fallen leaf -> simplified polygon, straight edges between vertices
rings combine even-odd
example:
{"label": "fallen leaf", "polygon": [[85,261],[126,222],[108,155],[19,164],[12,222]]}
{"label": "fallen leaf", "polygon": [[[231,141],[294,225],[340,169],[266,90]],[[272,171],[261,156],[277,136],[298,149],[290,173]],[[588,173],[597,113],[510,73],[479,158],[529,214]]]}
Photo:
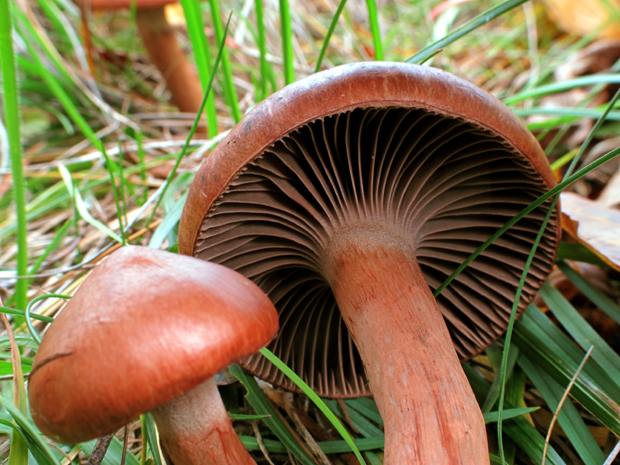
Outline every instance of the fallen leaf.
{"label": "fallen leaf", "polygon": [[554,74],[557,81],[569,80],[581,76],[599,73],[606,72],[613,66],[620,57],[620,39],[608,39],[606,40],[599,40],[594,42],[588,46],[572,54],[559,66],[555,69]]}
{"label": "fallen leaf", "polygon": [[611,14],[620,4],[619,0],[606,0],[606,2],[599,0],[545,0],[544,2],[547,7],[548,13],[551,19],[557,23],[559,27],[570,33],[583,36],[590,34],[595,31],[606,23],[609,23],[606,27],[599,32],[599,37],[604,38],[616,38],[620,37],[620,27],[614,22],[609,22]]}
{"label": "fallen leaf", "polygon": [[572,193],[562,193],[561,197],[562,213],[562,226],[572,236],[599,256],[607,263],[615,269],[620,271],[620,211],[606,207],[594,201],[589,200]]}
{"label": "fallen leaf", "polygon": [[609,181],[601,193],[597,200],[600,204],[606,207],[611,208],[616,208],[620,207],[620,170],[619,168]]}

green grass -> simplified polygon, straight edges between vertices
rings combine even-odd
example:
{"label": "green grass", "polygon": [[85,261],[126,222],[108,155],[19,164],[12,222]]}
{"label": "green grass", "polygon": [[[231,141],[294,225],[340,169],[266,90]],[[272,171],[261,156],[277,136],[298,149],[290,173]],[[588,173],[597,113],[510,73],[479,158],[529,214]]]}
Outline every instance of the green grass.
{"label": "green grass", "polygon": [[291,20],[290,9],[288,0],[279,0],[280,21],[281,33],[282,47],[283,67],[284,83],[289,84],[295,81],[294,59],[293,46],[293,37]]}
{"label": "green grass", "polygon": [[[4,124],[6,128],[11,164],[11,172],[13,188],[13,195],[17,225],[17,245],[18,251],[16,271],[17,276],[26,276],[28,266],[28,239],[26,209],[26,188],[22,166],[21,124],[21,117],[19,105],[19,92],[17,80],[17,71],[12,40],[13,24],[13,18],[10,0],[1,0],[0,5],[0,69],[2,73],[2,81],[4,112]],[[19,307],[24,308],[27,302],[28,280],[18,280],[15,289],[15,301]]]}
{"label": "green grass", "polygon": [[379,18],[378,14],[377,7],[375,0],[367,0],[368,15],[370,27],[372,32],[375,59],[378,61],[383,61],[384,57],[383,48],[379,23]]}
{"label": "green grass", "polygon": [[[584,88],[592,100],[606,84],[620,84],[617,72],[578,77],[557,83],[552,71],[591,41],[561,34],[549,24],[539,3],[526,14],[521,0],[471,2],[453,7],[445,24],[437,26],[428,16],[439,1],[403,2],[311,2],[301,6],[281,0],[276,10],[264,1],[201,4],[196,0],[180,0],[188,22],[178,32],[194,59],[206,97],[201,104],[209,127],[207,135],[197,134],[198,120],[178,120],[136,37],[129,13],[107,13],[91,17],[95,75],[89,75],[79,13],[71,2],[60,1],[21,8],[9,0],[0,0],[0,68],[2,75],[3,126],[7,131],[10,163],[0,168],[11,173],[11,188],[5,191],[0,180],[0,272],[11,271],[25,279],[0,283],[9,293],[0,311],[11,316],[17,342],[12,350],[3,338],[0,351],[3,364],[20,354],[18,365],[29,369],[45,324],[53,321],[54,303],[46,301],[32,314],[33,304],[46,295],[72,294],[75,281],[89,270],[80,266],[117,244],[133,243],[175,250],[180,212],[197,166],[210,151],[195,139],[218,139],[256,103],[278,89],[319,69],[366,59],[425,62],[463,76],[497,95],[535,130],[554,167],[564,172],[564,179],[500,229],[437,289],[436,296],[481,252],[528,213],[575,185],[601,187],[586,177],[620,154],[618,147],[586,165],[582,161],[586,149],[614,134],[620,111],[614,102],[596,107],[584,105],[547,107],[543,99]],[[545,463],[570,464],[573,456],[587,465],[602,465],[609,451],[598,444],[590,428],[593,424],[620,436],[620,378],[618,353],[580,314],[578,307],[547,282],[540,293],[547,310],[546,314],[532,304],[516,322],[517,294],[503,352],[501,343],[487,350],[487,357],[465,365],[465,371],[488,421],[498,422],[488,427],[498,448],[491,451],[493,463],[523,464],[542,461],[546,432],[529,423],[531,401],[553,414],[590,345],[595,345],[557,419],[566,436],[552,435]],[[305,442],[292,432],[293,422],[271,402],[255,379],[236,366],[230,370],[242,382],[227,388],[226,404],[239,426],[243,443],[260,457],[261,443],[254,435],[254,421],[263,445],[276,465],[286,462],[290,453],[303,465],[316,463]],[[295,398],[324,429],[333,428],[337,435],[333,441],[316,440],[324,453],[354,453],[362,464],[381,464],[384,445],[383,422],[372,399],[321,400],[296,379],[305,396]],[[0,444],[12,435],[9,463],[27,463],[28,450],[38,463],[60,464],[64,454],[91,454],[95,441],[71,447],[53,444],[44,438],[12,398],[20,383],[0,382],[5,410],[0,413]],[[620,305],[574,270],[565,260],[600,261],[583,247],[562,243],[557,266],[587,300],[620,324]],[[162,463],[153,419],[146,415],[134,424],[136,441],[126,455],[126,463]],[[579,148],[566,145],[565,135],[584,117],[600,120]],[[120,464],[123,442],[114,439],[103,463]],[[19,48],[12,46],[10,32],[13,26],[20,36]],[[536,26],[538,43],[528,42],[527,31]],[[168,164],[167,173],[155,179],[152,171]],[[235,11],[224,27],[221,17]],[[534,248],[521,278],[520,292]],[[432,43],[433,31],[443,37]],[[537,69],[529,76],[529,62]],[[227,37],[237,45],[226,47]],[[12,371],[3,365],[2,374]]]}
{"label": "green grass", "polygon": [[187,29],[191,41],[199,76],[203,89],[207,97],[206,105],[207,127],[209,137],[215,137],[218,133],[218,127],[214,93],[206,91],[210,89],[209,78],[212,67],[211,51],[205,32],[205,27],[200,7],[200,3],[195,0],[181,0],[180,2],[183,8],[187,22]]}

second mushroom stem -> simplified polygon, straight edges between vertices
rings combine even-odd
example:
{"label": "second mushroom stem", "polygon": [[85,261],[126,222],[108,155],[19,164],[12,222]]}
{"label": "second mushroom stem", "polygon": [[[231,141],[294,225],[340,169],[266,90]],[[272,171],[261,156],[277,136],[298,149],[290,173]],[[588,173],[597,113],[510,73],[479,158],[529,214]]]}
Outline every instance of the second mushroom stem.
{"label": "second mushroom stem", "polygon": [[172,95],[175,105],[183,112],[198,113],[202,100],[202,88],[196,72],[175,37],[173,29],[168,22],[165,15],[164,7],[148,9],[138,9],[136,16],[137,27],[151,61],[164,77],[167,86]]}
{"label": "second mushroom stem", "polygon": [[211,378],[183,395],[176,398],[151,412],[157,425],[160,436],[160,442],[169,465],[257,465],[243,445],[232,427],[230,419],[219,394],[215,381]]}
{"label": "second mushroom stem", "polygon": [[413,245],[391,232],[381,231],[379,235],[367,228],[362,227],[338,236],[333,242],[326,261],[327,275],[345,322],[360,352],[375,399],[385,423],[386,444],[384,463],[388,465],[408,464],[415,465],[480,465],[489,463],[485,425],[482,414],[462,369],[441,313],[417,262]]}

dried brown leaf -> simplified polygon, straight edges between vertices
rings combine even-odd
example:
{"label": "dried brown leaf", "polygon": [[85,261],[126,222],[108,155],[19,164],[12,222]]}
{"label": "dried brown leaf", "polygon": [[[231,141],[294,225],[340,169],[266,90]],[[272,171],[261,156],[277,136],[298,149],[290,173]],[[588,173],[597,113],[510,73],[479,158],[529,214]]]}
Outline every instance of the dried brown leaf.
{"label": "dried brown leaf", "polygon": [[620,270],[620,211],[608,208],[594,201],[589,200],[572,193],[563,193],[561,196],[563,228],[572,236],[599,256],[607,263],[615,269]]}

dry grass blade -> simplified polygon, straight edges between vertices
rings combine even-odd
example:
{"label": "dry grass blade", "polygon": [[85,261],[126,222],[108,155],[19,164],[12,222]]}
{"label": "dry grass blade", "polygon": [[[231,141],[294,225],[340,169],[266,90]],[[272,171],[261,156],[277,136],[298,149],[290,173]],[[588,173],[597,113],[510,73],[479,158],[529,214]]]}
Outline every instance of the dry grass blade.
{"label": "dry grass blade", "polygon": [[607,458],[603,465],[612,465],[614,461],[620,452],[620,441],[618,441],[618,442],[610,454]]}
{"label": "dry grass blade", "polygon": [[263,455],[265,459],[269,464],[270,465],[274,465],[269,456],[269,454],[265,446],[260,433],[258,426],[258,422],[256,421],[252,421],[252,427],[257,440],[257,442]]}
{"label": "dry grass blade", "polygon": [[14,334],[11,326],[6,315],[1,313],[0,317],[6,329],[9,339],[11,347],[11,356],[13,364],[14,373],[13,378],[13,402],[15,406],[19,408],[22,413],[27,413],[27,404],[25,387],[24,382],[24,377],[21,366],[21,358],[19,348],[16,342]]}
{"label": "dry grass blade", "polygon": [[555,423],[564,403],[569,395],[571,389],[581,372],[594,348],[594,346],[591,346],[586,353],[582,361],[575,372],[575,373],[571,380],[567,386],[565,391],[561,399],[550,423],[547,435],[545,439],[545,445],[543,451],[543,456],[541,465],[545,465],[549,443],[553,429]]}

